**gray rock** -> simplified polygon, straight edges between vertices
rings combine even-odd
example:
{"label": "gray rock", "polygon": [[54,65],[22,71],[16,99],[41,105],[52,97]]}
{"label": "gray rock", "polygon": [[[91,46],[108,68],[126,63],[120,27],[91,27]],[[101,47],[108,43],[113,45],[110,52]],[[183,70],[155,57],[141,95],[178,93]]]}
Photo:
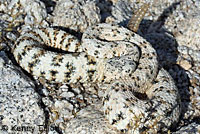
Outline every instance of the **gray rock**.
{"label": "gray rock", "polygon": [[[33,134],[34,133],[39,133],[39,125],[42,125],[44,127],[45,123],[45,119],[44,112],[39,104],[39,100],[40,98],[36,92],[34,91],[34,87],[32,82],[25,80],[26,76],[21,75],[22,73],[21,71],[14,67],[11,63],[11,62],[3,51],[1,52],[0,53],[0,63],[1,61],[0,70],[0,103],[1,101],[0,106],[1,126],[4,125],[6,130],[8,128],[8,132]],[[1,132],[4,131],[3,129]]]}
{"label": "gray rock", "polygon": [[79,0],[59,0],[57,3],[53,13],[54,14],[53,21],[53,25],[57,26],[61,26],[66,27],[73,30],[82,32],[88,27],[95,24],[100,22],[100,11],[98,7],[96,5],[95,0],[83,0],[85,1]]}

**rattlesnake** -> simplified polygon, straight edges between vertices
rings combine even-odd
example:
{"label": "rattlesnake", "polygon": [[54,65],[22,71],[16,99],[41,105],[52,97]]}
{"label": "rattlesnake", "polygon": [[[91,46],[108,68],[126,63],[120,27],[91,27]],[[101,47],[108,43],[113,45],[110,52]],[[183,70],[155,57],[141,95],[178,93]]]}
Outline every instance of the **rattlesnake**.
{"label": "rattlesnake", "polygon": [[[89,27],[83,34],[81,41],[76,37],[64,31],[53,28],[46,28],[34,29],[23,34],[18,38],[12,51],[17,63],[25,70],[34,76],[38,79],[43,79],[48,83],[56,83],[73,84],[75,85],[79,83],[98,83],[105,84],[107,87],[103,101],[103,108],[106,118],[110,124],[122,132],[137,133],[146,132],[153,133],[161,131],[166,131],[169,127],[173,127],[179,118],[180,110],[180,101],[178,92],[172,79],[168,73],[162,68],[158,66],[156,51],[153,48],[148,42],[137,34],[123,27],[116,25],[102,23]],[[91,128],[90,132],[96,133],[96,128]],[[81,128],[81,124],[76,126]],[[55,50],[51,48],[57,48]]]}

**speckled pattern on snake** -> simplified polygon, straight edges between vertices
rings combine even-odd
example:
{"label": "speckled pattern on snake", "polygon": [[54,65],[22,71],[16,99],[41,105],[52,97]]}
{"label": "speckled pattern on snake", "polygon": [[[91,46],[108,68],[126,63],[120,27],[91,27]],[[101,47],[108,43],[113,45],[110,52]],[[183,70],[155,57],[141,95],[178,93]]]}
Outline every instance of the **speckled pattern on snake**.
{"label": "speckled pattern on snake", "polygon": [[[104,96],[103,103],[103,108],[106,120],[115,128],[125,133],[156,133],[166,131],[177,123],[180,113],[180,101],[178,91],[172,79],[168,73],[158,65],[156,52],[148,42],[137,34],[121,26],[101,23],[88,28],[83,34],[81,41],[74,36],[64,31],[52,28],[42,28],[29,31],[21,35],[17,40],[13,49],[13,53],[16,60],[19,65],[28,72],[37,78],[42,78],[51,83],[77,84],[80,83],[99,83],[108,85]],[[90,133],[97,133],[97,129],[94,127],[90,127]],[[50,47],[62,50],[62,52],[51,51]],[[82,125],[80,124],[76,126],[81,129]],[[74,133],[78,133],[78,131],[74,130]]]}

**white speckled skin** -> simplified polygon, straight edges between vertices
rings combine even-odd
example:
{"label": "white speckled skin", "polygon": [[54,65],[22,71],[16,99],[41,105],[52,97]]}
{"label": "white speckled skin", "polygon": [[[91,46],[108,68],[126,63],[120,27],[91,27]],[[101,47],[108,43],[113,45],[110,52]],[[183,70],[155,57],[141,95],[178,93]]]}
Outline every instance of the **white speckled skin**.
{"label": "white speckled skin", "polygon": [[[61,30],[51,28],[35,29],[24,34],[19,37],[13,49],[13,54],[20,66],[37,78],[42,78],[51,83],[62,83],[66,84],[87,83],[99,83],[108,85],[103,102],[104,113],[110,124],[122,132],[137,133],[146,133],[144,132],[156,133],[160,131],[167,131],[168,128],[173,126],[179,118],[180,109],[179,96],[177,89],[172,79],[164,69],[159,70],[158,65],[156,52],[147,41],[135,33],[125,28],[116,25],[104,24],[98,24],[87,29],[83,34],[82,40],[80,41],[75,37]],[[52,51],[48,47],[56,48],[67,52],[66,53],[60,52],[56,50]],[[90,132],[95,132],[94,128],[91,127]],[[81,123],[77,126],[81,127]]]}

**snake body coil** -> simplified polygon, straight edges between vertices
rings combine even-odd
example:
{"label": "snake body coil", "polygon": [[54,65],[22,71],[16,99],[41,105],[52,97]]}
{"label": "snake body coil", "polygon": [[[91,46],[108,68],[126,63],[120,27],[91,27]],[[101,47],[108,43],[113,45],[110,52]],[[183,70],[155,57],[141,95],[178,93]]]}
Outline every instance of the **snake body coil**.
{"label": "snake body coil", "polygon": [[[125,28],[116,25],[104,24],[98,24],[87,29],[83,34],[81,41],[74,36],[61,30],[50,28],[36,29],[25,33],[18,38],[13,49],[13,53],[16,60],[22,68],[37,78],[42,78],[51,83],[75,84],[78,83],[97,83],[106,84],[107,88],[103,102],[103,107],[105,115],[111,125],[112,125],[122,132],[129,132],[133,133],[138,132],[153,132],[166,131],[167,129],[175,124],[179,117],[180,109],[180,101],[177,89],[172,79],[164,69],[159,69],[158,65],[156,52],[150,44],[144,39],[135,33]],[[91,128],[90,132],[96,132],[95,128]],[[52,48],[56,48],[56,50],[52,50]],[[81,127],[81,124],[76,126]]]}

